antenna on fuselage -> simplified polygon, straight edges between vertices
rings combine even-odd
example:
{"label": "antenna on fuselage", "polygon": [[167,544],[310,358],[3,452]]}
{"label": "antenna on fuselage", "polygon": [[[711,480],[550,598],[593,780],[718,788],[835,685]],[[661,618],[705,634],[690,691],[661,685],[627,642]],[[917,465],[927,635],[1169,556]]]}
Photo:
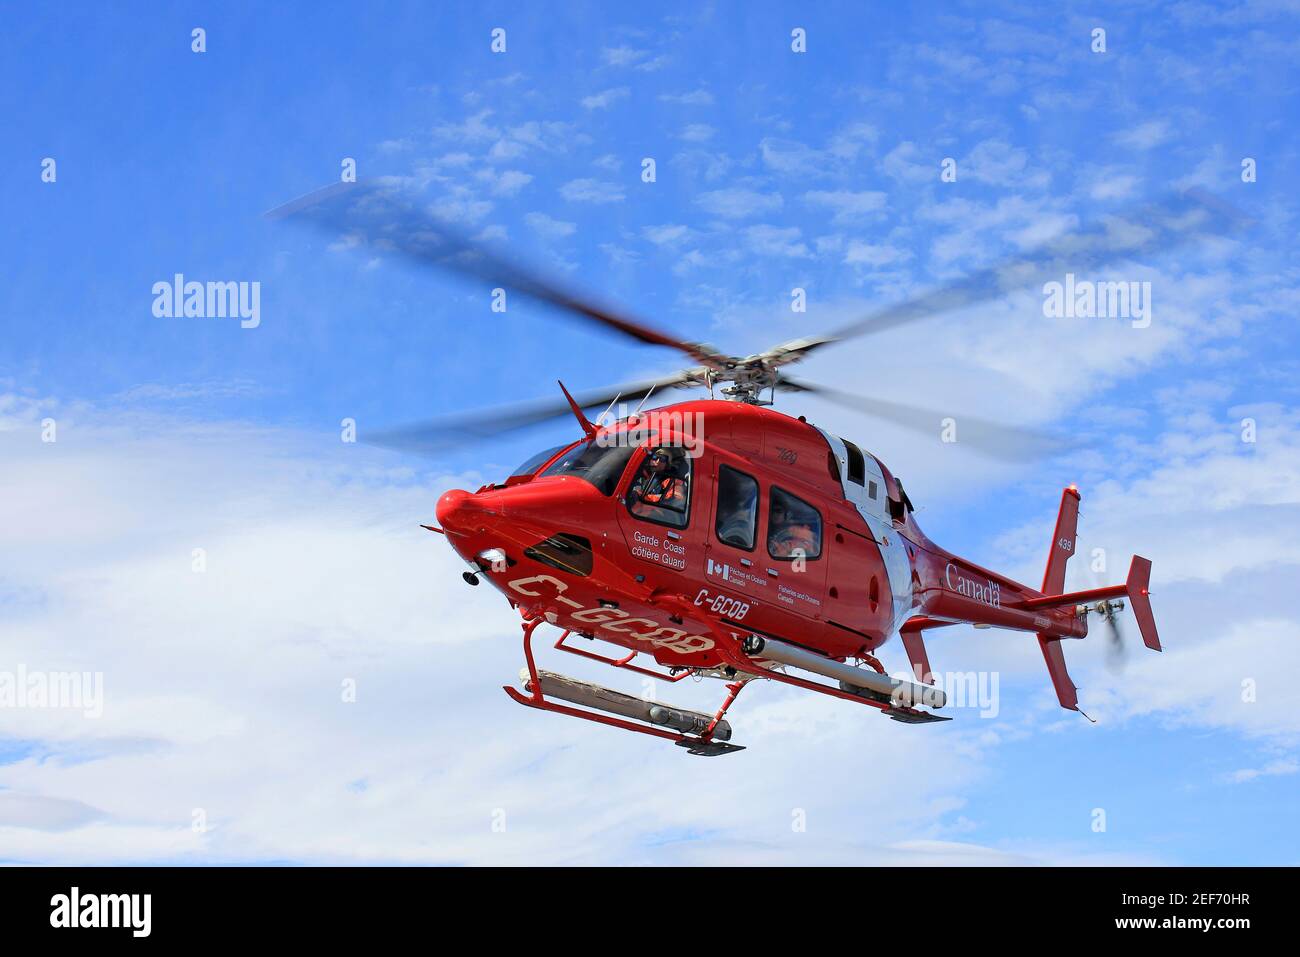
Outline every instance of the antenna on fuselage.
{"label": "antenna on fuselage", "polygon": [[656,386],[652,386],[643,398],[637,408],[632,415],[639,415],[643,407],[655,390]]}
{"label": "antenna on fuselage", "polygon": [[618,393],[611,402],[607,409],[598,416],[594,423],[598,426],[603,426],[605,417],[613,410],[616,404],[621,397],[621,393]]}

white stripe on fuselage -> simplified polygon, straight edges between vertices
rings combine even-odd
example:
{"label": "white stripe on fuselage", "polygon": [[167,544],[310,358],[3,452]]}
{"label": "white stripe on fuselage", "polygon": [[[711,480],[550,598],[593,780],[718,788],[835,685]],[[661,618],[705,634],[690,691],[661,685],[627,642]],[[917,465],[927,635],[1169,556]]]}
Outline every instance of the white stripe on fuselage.
{"label": "white stripe on fuselage", "polygon": [[[901,534],[895,529],[885,513],[887,493],[884,476],[877,461],[869,454],[864,453],[865,482],[862,486],[849,481],[847,451],[843,440],[819,428],[836,458],[845,498],[854,505],[867,524],[878,545],[888,576],[892,597],[892,616],[889,630],[892,635],[910,615],[914,606],[912,588],[912,565]],[[876,483],[877,497],[873,500],[867,495],[870,482]]]}

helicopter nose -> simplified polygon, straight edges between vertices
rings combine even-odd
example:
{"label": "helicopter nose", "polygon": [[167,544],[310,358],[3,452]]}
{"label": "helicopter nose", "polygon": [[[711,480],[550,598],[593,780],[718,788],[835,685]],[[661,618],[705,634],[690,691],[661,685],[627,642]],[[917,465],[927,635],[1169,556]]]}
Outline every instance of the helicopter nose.
{"label": "helicopter nose", "polygon": [[453,533],[464,534],[474,533],[482,527],[484,518],[497,513],[484,507],[473,494],[461,489],[453,489],[443,494],[437,502],[435,510],[438,523],[445,530]]}

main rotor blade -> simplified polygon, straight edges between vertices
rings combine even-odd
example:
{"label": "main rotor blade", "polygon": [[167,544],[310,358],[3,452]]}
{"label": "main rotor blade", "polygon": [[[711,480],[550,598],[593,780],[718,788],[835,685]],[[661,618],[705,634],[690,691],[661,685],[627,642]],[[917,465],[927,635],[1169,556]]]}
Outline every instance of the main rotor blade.
{"label": "main rotor blade", "polygon": [[696,362],[714,368],[720,357],[709,347],[680,339],[586,299],[489,250],[486,245],[463,236],[452,225],[430,213],[427,203],[392,181],[380,180],[361,183],[336,183],[267,212],[268,218],[304,222],[336,233],[348,244],[366,243],[379,250],[399,253],[411,260],[505,287],[639,342],[678,349]]}
{"label": "main rotor blade", "polygon": [[[369,444],[400,451],[432,454],[456,445],[506,434],[553,419],[573,416],[567,398],[540,400],[432,420],[360,435],[361,440]],[[580,408],[607,407],[621,397],[630,402],[640,402],[650,391],[675,386],[687,387],[700,383],[691,370],[660,378],[584,392],[574,396]]]}
{"label": "main rotor blade", "polygon": [[957,280],[939,286],[909,300],[880,308],[825,336],[794,340],[768,351],[777,365],[797,361],[821,346],[876,333],[988,301],[1053,280],[1064,283],[1066,273],[1087,274],[1128,259],[1167,251],[1202,237],[1229,235],[1252,224],[1252,219],[1219,198],[1197,187],[1106,217],[1085,229],[1059,236],[1021,254]]}
{"label": "main rotor blade", "polygon": [[783,376],[776,385],[780,390],[806,392],[920,434],[941,440],[946,420],[952,419],[953,444],[999,460],[1018,461],[1045,457],[1064,450],[1065,443],[1048,433],[1007,425],[953,411],[943,412],[909,404],[865,397],[820,385],[787,378]]}

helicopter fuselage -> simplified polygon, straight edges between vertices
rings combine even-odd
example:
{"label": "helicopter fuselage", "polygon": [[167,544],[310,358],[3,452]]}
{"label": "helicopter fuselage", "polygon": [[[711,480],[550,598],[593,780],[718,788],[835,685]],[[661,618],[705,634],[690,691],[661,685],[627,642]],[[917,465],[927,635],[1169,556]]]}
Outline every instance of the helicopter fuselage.
{"label": "helicopter fuselage", "polygon": [[[916,524],[902,486],[876,458],[798,418],[749,404],[702,399],[657,409],[596,431],[499,485],[446,492],[437,505],[438,521],[456,552],[528,617],[542,617],[565,630],[646,653],[669,668],[734,669],[740,645],[750,634],[779,639],[836,660],[866,657],[908,624],[929,628],[964,620],[1066,638],[1086,635],[1086,621],[1071,608],[1022,608],[1041,593],[953,555],[931,542]],[[679,450],[680,511],[640,505],[649,453],[661,447]],[[781,523],[798,522],[798,546],[782,539]],[[604,454],[617,469],[602,468]]]}

